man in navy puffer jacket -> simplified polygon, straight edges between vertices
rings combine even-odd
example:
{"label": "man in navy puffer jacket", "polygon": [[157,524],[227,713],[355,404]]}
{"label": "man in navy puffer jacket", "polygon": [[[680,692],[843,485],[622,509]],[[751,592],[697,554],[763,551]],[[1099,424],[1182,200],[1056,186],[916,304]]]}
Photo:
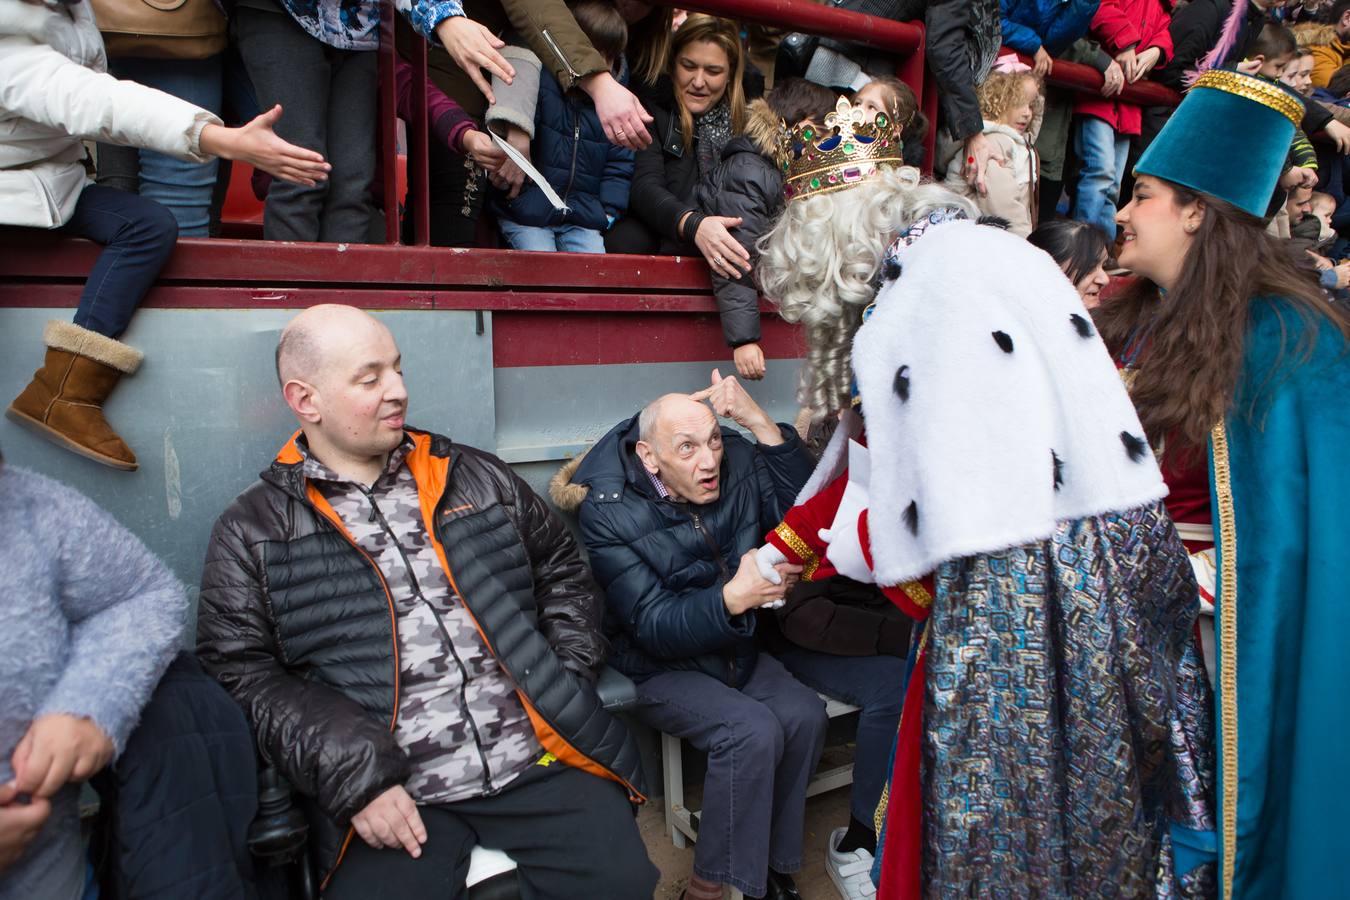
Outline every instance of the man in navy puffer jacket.
{"label": "man in navy puffer jacket", "polygon": [[[612,643],[610,662],[638,682],[637,718],[658,730],[681,737],[708,754],[700,827],[688,897],[720,896],[720,885],[732,885],[749,896],[796,897],[790,876],[801,864],[805,789],[821,752],[826,724],[823,701],[755,643],[756,608],[781,598],[800,568],[786,565],[762,574],[753,552],[766,532],[775,527],[810,474],[814,463],[794,429],[774,423],[733,378],[721,379],[714,370],[712,387],[693,395],[667,394],[612,430],[582,459],[564,468],[554,480],[550,493],[561,508],[579,509],[580,526],[593,571],[606,591],[606,633]],[[720,427],[713,410],[749,430],[755,442]]]}
{"label": "man in navy puffer jacket", "polygon": [[[549,71],[539,73],[539,86],[530,154],[532,162],[567,206],[562,210],[555,209],[539,187],[529,181],[515,198],[499,193],[493,204],[504,237],[515,250],[604,253],[603,233],[627,207],[634,162],[633,152],[609,142],[591,99],[578,88],[566,92]],[[612,66],[621,57],[627,41],[627,26],[615,7],[605,0],[582,0],[571,9],[582,30]]]}

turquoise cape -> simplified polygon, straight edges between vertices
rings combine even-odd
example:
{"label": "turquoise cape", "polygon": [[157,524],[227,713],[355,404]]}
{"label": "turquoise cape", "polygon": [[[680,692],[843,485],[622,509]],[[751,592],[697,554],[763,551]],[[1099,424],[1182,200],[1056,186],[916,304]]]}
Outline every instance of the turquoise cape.
{"label": "turquoise cape", "polygon": [[[1259,297],[1251,306],[1244,369],[1234,409],[1214,432],[1211,444],[1211,486],[1219,565],[1216,609],[1220,880],[1222,900],[1350,896],[1350,701],[1350,399],[1350,356],[1340,332],[1328,321],[1305,322],[1287,301]],[[1311,356],[1300,355],[1311,342]]]}

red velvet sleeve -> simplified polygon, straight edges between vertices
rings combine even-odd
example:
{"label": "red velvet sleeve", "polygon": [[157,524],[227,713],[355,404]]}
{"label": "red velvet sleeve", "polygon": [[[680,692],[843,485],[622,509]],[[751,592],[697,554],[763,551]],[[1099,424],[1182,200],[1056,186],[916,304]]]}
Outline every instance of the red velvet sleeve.
{"label": "red velvet sleeve", "polygon": [[819,531],[830,527],[837,512],[848,483],[848,472],[845,471],[826,487],[805,502],[790,509],[779,526],[766,536],[766,541],[779,549],[789,561],[803,566],[802,580],[820,580],[837,573],[826,563],[821,565],[828,546],[819,538]]}

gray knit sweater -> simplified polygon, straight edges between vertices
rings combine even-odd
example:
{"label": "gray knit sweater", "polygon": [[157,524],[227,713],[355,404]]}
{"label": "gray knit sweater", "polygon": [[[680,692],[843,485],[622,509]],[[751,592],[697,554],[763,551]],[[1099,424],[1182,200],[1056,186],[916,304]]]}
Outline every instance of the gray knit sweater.
{"label": "gray knit sweater", "polygon": [[[112,739],[119,754],[161,674],[181,645],[188,603],[181,585],[164,564],[114,518],[80,493],[51,479],[0,463],[0,570],[4,593],[0,593],[0,783],[12,779],[11,756],[32,720],[45,714],[62,713],[88,717]],[[43,831],[13,866],[0,873],[0,899],[77,897],[83,873],[78,817],[78,786],[66,786],[52,799],[53,813]]]}

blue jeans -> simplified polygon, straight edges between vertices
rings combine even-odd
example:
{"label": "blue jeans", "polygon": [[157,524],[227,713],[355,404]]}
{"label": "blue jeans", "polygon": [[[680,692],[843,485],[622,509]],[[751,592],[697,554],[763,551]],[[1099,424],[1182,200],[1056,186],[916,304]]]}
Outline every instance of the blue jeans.
{"label": "blue jeans", "polygon": [[738,689],[698,671],[667,671],[638,683],[636,717],[652,728],[682,738],[709,755],[693,869],[697,876],[716,883],[729,884],[754,897],[765,894],[768,867],[785,874],[799,870],[803,851],[805,791],[822,752],[827,722],[823,703],[814,691],[794,679],[777,659],[761,652],[748,683]]}
{"label": "blue jeans", "polygon": [[1115,238],[1117,227],[1115,221],[1120,189],[1127,162],[1130,143],[1128,136],[1117,134],[1110,124],[1094,116],[1081,116],[1074,131],[1075,152],[1081,161],[1081,173],[1076,195],[1075,218],[1098,226],[1110,240]]}
{"label": "blue jeans", "polygon": [[603,237],[600,231],[572,225],[538,227],[520,225],[502,217],[498,225],[512,249],[551,252],[605,253]]}
{"label": "blue jeans", "polygon": [[831,697],[860,707],[850,806],[852,817],[863,823],[872,823],[889,771],[889,760],[899,725],[905,680],[905,659],[894,656],[840,656],[797,647],[792,647],[775,655],[797,679],[814,689]]}
{"label": "blue jeans", "polygon": [[177,224],[172,214],[161,204],[138,195],[98,185],[87,185],[81,194],[71,219],[58,229],[58,233],[86,238],[105,245],[85,284],[74,319],[75,324],[115,339],[125,330],[135,310],[153,284],[172,253],[178,233]]}
{"label": "blue jeans", "polygon": [[[217,175],[218,161],[213,159],[205,163],[192,163],[150,150],[126,149],[130,171],[113,173],[105,170],[104,159],[117,157],[116,151],[110,154],[100,146],[100,184],[124,188],[119,179],[125,178],[128,188],[167,207],[178,223],[179,235],[187,237],[208,237],[212,199]],[[218,55],[204,60],[185,60],[122,58],[109,60],[110,73],[119,79],[130,80],[155,88],[219,115],[222,102],[222,56]],[[108,175],[119,181],[105,180]]]}

